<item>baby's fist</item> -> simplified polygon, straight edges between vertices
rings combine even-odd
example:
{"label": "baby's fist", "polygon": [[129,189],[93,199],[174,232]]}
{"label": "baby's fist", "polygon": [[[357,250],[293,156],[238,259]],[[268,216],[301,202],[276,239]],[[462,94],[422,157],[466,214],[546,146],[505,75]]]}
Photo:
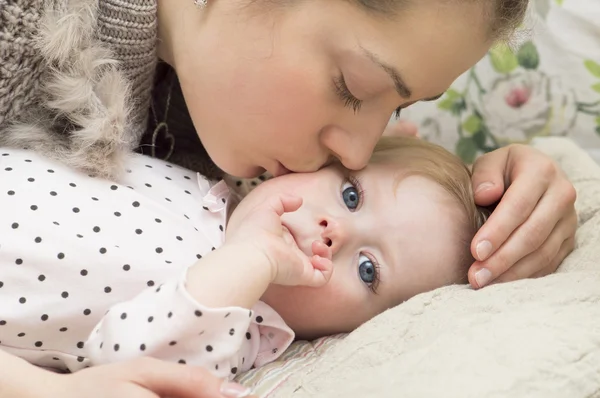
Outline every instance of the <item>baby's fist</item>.
{"label": "baby's fist", "polygon": [[299,285],[313,287],[320,287],[327,283],[332,273],[331,249],[322,242],[315,241],[312,246],[312,256],[308,256],[299,249],[294,239],[286,228],[282,225],[281,217],[284,213],[296,211],[302,204],[302,198],[288,195],[276,195],[252,208],[240,223],[238,228],[227,239],[227,243],[240,244],[244,246],[250,244],[264,255],[266,265],[270,266],[271,278],[271,283],[292,286]]}

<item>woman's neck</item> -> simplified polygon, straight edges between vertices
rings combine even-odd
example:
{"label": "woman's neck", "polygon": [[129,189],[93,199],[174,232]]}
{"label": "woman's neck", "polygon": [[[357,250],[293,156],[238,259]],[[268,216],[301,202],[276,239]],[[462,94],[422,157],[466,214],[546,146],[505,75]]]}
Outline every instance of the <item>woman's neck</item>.
{"label": "woman's neck", "polygon": [[200,14],[204,11],[195,6],[194,0],[157,0],[158,41],[157,52],[159,58],[175,68],[176,58],[175,44],[183,38],[188,38],[192,35],[196,35],[195,29],[201,22],[201,18]]}

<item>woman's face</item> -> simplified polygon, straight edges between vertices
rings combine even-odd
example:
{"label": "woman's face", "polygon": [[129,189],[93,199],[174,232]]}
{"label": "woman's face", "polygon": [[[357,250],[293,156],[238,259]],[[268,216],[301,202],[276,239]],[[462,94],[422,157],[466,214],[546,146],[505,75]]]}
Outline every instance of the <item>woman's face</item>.
{"label": "woman's face", "polygon": [[[305,172],[317,170],[333,157],[338,157],[345,167],[355,170],[363,168],[395,109],[438,96],[462,73],[479,60],[488,49],[481,2],[444,2],[436,0],[415,1],[396,15],[387,18],[369,14],[349,1],[299,1],[267,11],[257,9],[268,5],[249,4],[247,0],[213,1],[206,10],[184,7],[172,14],[169,36],[161,45],[161,52],[167,50],[178,74],[188,108],[202,142],[215,163],[227,173],[242,177],[256,176],[266,170],[276,176],[287,171]],[[181,0],[170,4],[191,4],[193,0]]]}

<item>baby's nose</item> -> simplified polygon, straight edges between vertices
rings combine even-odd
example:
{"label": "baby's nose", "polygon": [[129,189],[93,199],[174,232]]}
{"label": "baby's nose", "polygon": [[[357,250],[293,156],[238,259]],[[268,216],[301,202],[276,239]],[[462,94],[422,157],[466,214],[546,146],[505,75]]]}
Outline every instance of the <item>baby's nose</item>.
{"label": "baby's nose", "polygon": [[320,223],[322,230],[321,234],[321,238],[324,243],[331,248],[333,256],[343,247],[346,238],[346,234],[343,229],[338,222],[332,219],[323,219]]}

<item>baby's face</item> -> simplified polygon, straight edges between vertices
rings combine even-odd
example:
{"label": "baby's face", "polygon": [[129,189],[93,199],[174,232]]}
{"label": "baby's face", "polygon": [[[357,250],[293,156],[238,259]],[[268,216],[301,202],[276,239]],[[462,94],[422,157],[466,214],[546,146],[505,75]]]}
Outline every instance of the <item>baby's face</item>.
{"label": "baby's face", "polygon": [[227,232],[234,232],[238,218],[269,196],[280,193],[292,194],[303,198],[303,204],[296,212],[284,214],[282,220],[301,250],[311,257],[311,245],[314,240],[321,240],[330,244],[333,254],[333,274],[328,284],[320,288],[292,287],[271,285],[261,299],[274,308],[300,338],[313,338],[334,333],[349,332],[381,312],[400,303],[417,294],[452,283],[464,277],[465,270],[459,270],[458,259],[463,251],[460,231],[463,216],[458,206],[444,189],[431,180],[418,176],[409,176],[398,182],[398,167],[374,164],[359,172],[350,173],[334,165],[314,173],[290,174],[270,180],[260,185],[243,200],[233,214]]}

